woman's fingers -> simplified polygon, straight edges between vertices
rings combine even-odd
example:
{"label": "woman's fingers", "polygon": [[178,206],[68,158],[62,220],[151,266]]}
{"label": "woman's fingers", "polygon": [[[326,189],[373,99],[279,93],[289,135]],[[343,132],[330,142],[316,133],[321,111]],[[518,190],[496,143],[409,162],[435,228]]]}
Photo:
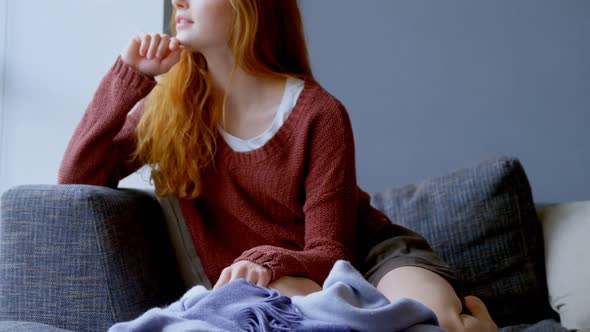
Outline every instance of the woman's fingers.
{"label": "woman's fingers", "polygon": [[130,53],[136,56],[139,54],[141,45],[141,39],[138,34],[137,36],[132,37],[128,47],[128,51],[126,52],[132,52]]}
{"label": "woman's fingers", "polygon": [[170,37],[167,35],[163,35],[156,52],[155,57],[159,59],[164,59],[169,53],[169,49]]}
{"label": "woman's fingers", "polygon": [[178,46],[179,48],[180,42],[174,37],[172,37],[170,42],[169,45],[169,50],[171,51],[175,51]]}
{"label": "woman's fingers", "polygon": [[170,41],[170,37],[167,35],[162,35],[158,33],[152,34],[140,34],[136,39],[141,39],[141,45],[139,49],[139,55],[148,59],[152,59],[157,57],[159,54],[161,59],[163,56],[163,52],[168,50],[168,45]]}
{"label": "woman's fingers", "polygon": [[474,317],[479,319],[483,321],[493,321],[485,305],[482,300],[475,296],[469,295],[464,298],[467,309],[471,312]]}
{"label": "woman's fingers", "polygon": [[243,266],[238,265],[237,267],[232,267],[231,274],[231,278],[229,278],[229,282],[231,282],[239,278],[245,278],[248,271],[243,269]]}
{"label": "woman's fingers", "polygon": [[471,295],[465,297],[465,304],[467,308],[473,315],[468,315],[462,314],[460,315],[463,322],[463,324],[467,331],[486,331],[494,332],[499,330],[497,326],[491,317],[485,305],[482,300],[475,296]]}
{"label": "woman's fingers", "polygon": [[170,54],[170,53],[184,49],[183,45],[174,37],[170,37],[169,35],[157,33],[149,34],[142,33],[135,36],[133,39],[138,45],[137,51],[140,57],[144,57],[149,60],[156,58],[162,60],[167,58]]}
{"label": "woman's fingers", "polygon": [[145,57],[147,54],[148,50],[150,46],[151,39],[151,35],[147,34],[143,34],[140,36],[141,42],[141,47],[140,45],[139,55],[143,57]]}
{"label": "woman's fingers", "polygon": [[231,274],[231,269],[228,267],[222,271],[222,272],[217,282],[213,287],[214,289],[224,285],[226,283],[230,280]]}
{"label": "woman's fingers", "polygon": [[253,283],[253,284],[257,284],[258,283],[259,275],[258,271],[254,270],[248,270],[247,274],[245,279]]}
{"label": "woman's fingers", "polygon": [[223,270],[217,282],[213,288],[217,288],[222,286],[237,279],[242,278],[247,280],[262,287],[267,287],[269,282],[272,277],[272,273],[270,269],[249,261],[242,260],[235,263]]}
{"label": "woman's fingers", "polygon": [[153,34],[151,37],[151,41],[150,46],[148,52],[146,56],[147,59],[151,59],[155,58],[156,54],[157,51],[162,38],[159,34]]}
{"label": "woman's fingers", "polygon": [[181,44],[174,38],[166,34],[156,33],[137,33],[130,41],[126,49],[121,52],[121,56],[123,61],[144,75],[151,77],[155,77],[166,73],[180,61],[182,51]]}
{"label": "woman's fingers", "polygon": [[180,61],[181,53],[182,49],[177,48],[176,50],[172,51],[165,57],[161,59],[161,66],[163,66],[166,68],[171,68],[177,63]]}
{"label": "woman's fingers", "polygon": [[256,284],[261,287],[267,287],[269,283],[271,278],[271,274],[267,273],[261,273],[259,276],[257,281]]}

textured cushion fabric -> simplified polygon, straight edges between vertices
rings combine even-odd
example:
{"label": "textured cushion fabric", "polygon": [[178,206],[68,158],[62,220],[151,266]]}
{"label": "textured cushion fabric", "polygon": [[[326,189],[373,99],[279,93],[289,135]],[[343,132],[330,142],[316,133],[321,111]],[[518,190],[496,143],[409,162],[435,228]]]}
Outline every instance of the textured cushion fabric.
{"label": "textured cushion fabric", "polygon": [[557,314],[549,307],[545,273],[542,230],[536,212],[528,179],[519,160],[509,156],[498,156],[452,172],[443,176],[429,178],[417,183],[389,189],[373,195],[371,203],[391,218],[393,222],[411,229],[424,236],[449,265],[457,271],[464,284],[464,293],[478,296],[485,302],[493,318],[499,326],[534,323],[551,318],[558,319]]}
{"label": "textured cushion fabric", "polygon": [[116,322],[132,319],[152,307],[169,303],[177,299],[184,291],[168,237],[162,236],[166,231],[161,210],[157,200],[144,192],[130,189],[116,190],[105,187],[82,185],[29,185],[11,188],[3,194],[1,200],[0,243],[0,321],[7,320],[37,322],[75,331],[104,331]]}
{"label": "textured cushion fabric", "polygon": [[32,322],[12,321],[0,321],[0,332],[74,332],[72,331],[59,328],[44,324]]}
{"label": "textured cushion fabric", "polygon": [[534,324],[522,324],[501,328],[500,327],[499,332],[566,332],[570,331],[560,324],[560,322],[554,319],[546,319]]}
{"label": "textured cushion fabric", "polygon": [[589,262],[590,248],[590,201],[581,201],[547,205],[537,210],[542,223],[545,242],[545,260],[550,304],[559,314],[562,325],[567,328],[590,332],[590,266]]}

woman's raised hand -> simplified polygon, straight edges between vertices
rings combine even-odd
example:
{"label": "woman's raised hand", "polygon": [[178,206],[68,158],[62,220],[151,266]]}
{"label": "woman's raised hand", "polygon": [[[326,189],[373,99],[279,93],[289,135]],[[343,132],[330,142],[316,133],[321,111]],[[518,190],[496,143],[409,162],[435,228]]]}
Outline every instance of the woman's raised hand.
{"label": "woman's raised hand", "polygon": [[156,33],[150,34],[140,33],[131,38],[128,46],[121,54],[122,60],[139,72],[150,77],[161,75],[169,71],[175,64],[179,62],[181,53],[184,48],[178,40],[165,34]]}

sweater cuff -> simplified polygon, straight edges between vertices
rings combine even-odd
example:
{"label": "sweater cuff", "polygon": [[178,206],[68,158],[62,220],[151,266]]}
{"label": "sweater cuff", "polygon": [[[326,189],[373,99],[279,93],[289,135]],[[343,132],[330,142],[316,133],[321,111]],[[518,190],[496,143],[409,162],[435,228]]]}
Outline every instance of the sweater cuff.
{"label": "sweater cuff", "polygon": [[130,88],[137,92],[139,95],[144,96],[148,94],[157,84],[157,81],[153,78],[143,74],[136,70],[131,66],[124,61],[120,55],[119,55],[111,69],[112,74],[116,77],[120,79],[125,86]]}
{"label": "sweater cuff", "polygon": [[256,249],[251,249],[245,252],[233,261],[235,262],[242,260],[247,260],[268,268],[272,271],[272,275],[269,284],[273,282],[283,276],[288,275],[291,273],[286,267],[287,264],[281,264],[279,259],[280,253],[274,252],[266,252],[260,251]]}

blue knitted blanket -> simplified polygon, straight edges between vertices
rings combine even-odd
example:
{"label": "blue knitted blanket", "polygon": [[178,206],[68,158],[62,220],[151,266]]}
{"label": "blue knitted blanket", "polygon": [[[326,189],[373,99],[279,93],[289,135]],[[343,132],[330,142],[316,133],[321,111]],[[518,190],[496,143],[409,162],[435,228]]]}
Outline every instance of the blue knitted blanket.
{"label": "blue knitted blanket", "polygon": [[154,331],[172,331],[176,332],[201,331],[331,331],[380,331],[442,332],[435,315],[429,308],[417,301],[407,298],[391,303],[355,269],[346,261],[341,260],[335,263],[323,285],[323,290],[304,296],[295,296],[291,298],[281,295],[277,290],[261,287],[242,279],[235,280],[215,290],[208,290],[200,285],[192,287],[177,301],[165,307],[158,307],[150,309],[134,320],[117,323],[110,328],[108,332]]}

